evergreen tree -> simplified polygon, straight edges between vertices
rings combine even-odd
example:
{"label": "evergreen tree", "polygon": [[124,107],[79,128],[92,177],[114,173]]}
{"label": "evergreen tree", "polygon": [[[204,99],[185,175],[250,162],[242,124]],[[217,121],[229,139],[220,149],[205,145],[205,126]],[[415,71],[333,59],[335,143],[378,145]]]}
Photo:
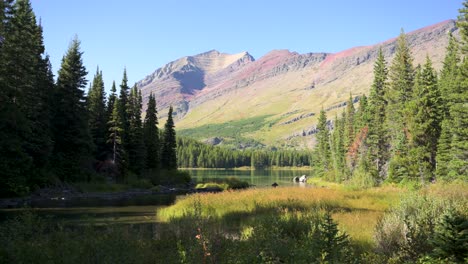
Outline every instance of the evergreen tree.
{"label": "evergreen tree", "polygon": [[107,142],[111,149],[111,153],[112,161],[117,168],[119,173],[117,179],[118,181],[122,181],[125,173],[125,163],[126,163],[124,150],[122,146],[122,140],[121,138],[123,130],[122,129],[122,124],[121,117],[119,111],[118,100],[113,106],[113,110],[108,123],[109,129],[108,134],[108,138]]}
{"label": "evergreen tree", "polygon": [[383,169],[387,159],[386,146],[386,133],[384,127],[386,112],[386,107],[385,94],[387,87],[387,76],[388,72],[386,67],[386,63],[383,54],[382,50],[380,47],[377,59],[374,66],[374,79],[371,87],[369,99],[369,125],[368,136],[366,140],[369,149],[368,162],[369,166],[371,166],[371,174],[373,171],[373,178],[378,179],[385,174]]}
{"label": "evergreen tree", "polygon": [[134,172],[140,174],[144,168],[145,164],[145,157],[144,159],[145,152],[143,140],[143,130],[141,117],[142,101],[141,92],[139,92],[136,85],[131,89],[127,104],[127,112],[129,119],[129,135],[128,140],[129,168]]}
{"label": "evergreen tree", "polygon": [[90,131],[95,147],[95,158],[102,160],[106,158],[106,152],[107,148],[106,144],[107,132],[108,128],[107,127],[106,98],[103,79],[102,74],[98,67],[88,94],[88,99],[89,127]]}
{"label": "evergreen tree", "polygon": [[[387,103],[386,112],[386,128],[389,138],[391,153],[390,164],[389,168],[399,168],[398,171],[410,173],[410,168],[400,168],[412,163],[406,159],[410,157],[401,155],[402,148],[409,152],[408,146],[401,146],[402,143],[408,144],[408,139],[401,139],[408,136],[408,103],[412,100],[414,80],[414,70],[412,64],[412,56],[406,40],[405,34],[402,31],[398,39],[396,52],[389,71],[389,80],[388,90],[385,94],[385,99]],[[402,179],[401,176],[397,178]]]}
{"label": "evergreen tree", "polygon": [[448,177],[453,179],[454,178],[466,179],[468,172],[468,92],[468,60],[464,59],[460,66],[460,70],[457,79],[457,84],[452,92],[451,98],[451,102],[449,110],[451,139],[450,144],[450,160],[448,164]]}
{"label": "evergreen tree", "polygon": [[158,169],[160,165],[160,145],[158,125],[157,113],[156,102],[155,98],[151,92],[149,97],[144,124],[144,143],[146,147],[146,158],[145,167],[149,169]]}
{"label": "evergreen tree", "polygon": [[350,147],[350,146],[354,140],[354,133],[355,119],[354,121],[355,111],[352,95],[350,94],[346,107],[346,117],[344,135],[344,142],[346,149]]}
{"label": "evergreen tree", "polygon": [[63,181],[67,181],[86,180],[84,172],[90,161],[92,156],[93,143],[89,132],[88,121],[88,116],[86,106],[86,99],[83,90],[87,83],[86,77],[87,73],[82,61],[82,54],[79,41],[76,37],[71,43],[65,56],[63,57],[61,67],[58,73],[57,87],[55,93],[55,107],[53,119],[53,129],[55,142],[54,149],[54,167],[56,175]]}
{"label": "evergreen tree", "polygon": [[120,117],[122,124],[122,143],[124,148],[127,153],[128,150],[130,141],[129,138],[130,134],[129,129],[130,131],[129,113],[128,109],[129,99],[129,90],[127,74],[126,69],[124,69],[123,75],[122,82],[120,86],[120,93],[118,107],[119,105],[119,111]]}
{"label": "evergreen tree", "polygon": [[449,34],[449,43],[446,49],[446,55],[444,59],[443,66],[440,73],[439,84],[440,91],[443,101],[444,118],[447,118],[449,115],[449,107],[451,100],[450,96],[451,96],[453,90],[456,85],[458,70],[458,66],[460,62],[459,51],[458,43],[452,35],[453,34]]}
{"label": "evergreen tree", "polygon": [[446,157],[449,161],[447,165],[447,178],[457,178],[466,179],[466,175],[468,175],[468,104],[465,102],[468,102],[468,61],[466,57],[468,54],[468,1],[464,1],[463,8],[459,10],[460,14],[456,25],[460,28],[460,34],[462,38],[461,52],[462,57],[465,57],[459,66],[454,83],[443,89],[449,89],[448,110],[448,126],[444,126],[450,128],[450,149]]}
{"label": "evergreen tree", "polygon": [[363,94],[360,99],[359,110],[358,108],[357,115],[357,119],[355,122],[355,131],[366,126],[368,126],[370,119],[370,112],[368,104],[368,100],[367,95]]}
{"label": "evergreen tree", "polygon": [[0,114],[3,123],[0,127],[0,133],[2,137],[0,144],[0,150],[2,158],[0,169],[5,182],[0,189],[11,190],[10,194],[27,192],[28,185],[42,184],[47,179],[45,174],[52,148],[52,144],[50,128],[50,120],[49,97],[53,88],[53,79],[50,74],[50,65],[48,58],[44,56],[44,47],[42,33],[42,27],[36,23],[36,19],[28,0],[18,0],[13,5],[11,0],[0,2],[0,82],[1,88],[0,97],[1,101]]}
{"label": "evergreen tree", "polygon": [[431,241],[431,243],[434,247],[432,255],[438,258],[445,259],[454,258],[459,263],[463,263],[468,257],[468,252],[466,249],[468,246],[468,218],[464,215],[457,212],[449,212],[443,216],[442,221],[438,225],[434,236]]}
{"label": "evergreen tree", "polygon": [[[336,115],[334,123],[334,127],[332,135],[332,149],[333,165],[335,172],[335,177],[339,179],[344,178],[345,174],[345,151],[343,139],[344,131],[344,124],[345,118],[339,119]],[[343,111],[343,117],[345,114]]]}
{"label": "evergreen tree", "polygon": [[325,111],[322,109],[319,116],[317,128],[318,132],[316,137],[317,139],[316,151],[315,151],[318,156],[318,163],[316,167],[318,171],[318,175],[323,175],[330,170],[330,149],[329,134],[326,115]]}
{"label": "evergreen tree", "polygon": [[163,169],[173,170],[178,168],[177,167],[176,144],[176,135],[175,128],[172,116],[173,110],[172,106],[171,106],[168,113],[168,117],[164,127],[162,147],[161,158],[161,165]]}
{"label": "evergreen tree", "polygon": [[435,167],[435,162],[437,147],[437,142],[439,138],[441,127],[441,120],[443,116],[443,111],[441,98],[437,83],[437,77],[434,69],[433,69],[431,60],[427,56],[426,62],[421,71],[418,72],[415,84],[413,99],[410,103],[411,116],[410,129],[412,142],[410,142],[411,146],[415,149],[419,166],[419,170],[421,178],[432,178],[432,173]]}
{"label": "evergreen tree", "polygon": [[111,93],[109,95],[107,102],[106,108],[107,114],[107,118],[105,119],[109,120],[112,115],[113,109],[114,109],[114,105],[117,99],[116,88],[115,81],[113,81],[111,89]]}

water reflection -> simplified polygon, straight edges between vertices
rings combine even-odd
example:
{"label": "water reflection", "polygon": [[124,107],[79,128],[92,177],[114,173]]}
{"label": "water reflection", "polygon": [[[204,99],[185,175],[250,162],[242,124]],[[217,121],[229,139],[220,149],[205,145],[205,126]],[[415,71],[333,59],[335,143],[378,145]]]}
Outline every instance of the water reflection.
{"label": "water reflection", "polygon": [[310,170],[188,170],[191,174],[195,182],[200,183],[209,181],[215,179],[220,179],[230,177],[235,177],[241,180],[247,181],[250,184],[254,185],[258,187],[270,187],[275,181],[280,186],[297,186],[304,187],[308,185],[304,184],[301,184],[293,182],[293,178],[297,176],[299,177],[303,175],[310,176]]}

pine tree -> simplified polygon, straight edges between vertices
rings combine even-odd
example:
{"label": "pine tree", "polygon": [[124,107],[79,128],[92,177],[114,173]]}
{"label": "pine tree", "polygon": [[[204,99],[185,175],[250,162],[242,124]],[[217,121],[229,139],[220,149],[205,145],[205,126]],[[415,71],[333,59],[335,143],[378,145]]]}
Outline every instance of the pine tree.
{"label": "pine tree", "polygon": [[155,98],[151,92],[149,97],[144,124],[144,143],[146,147],[146,158],[145,167],[149,169],[158,169],[160,166],[160,145],[158,125],[156,102]]}
{"label": "pine tree", "polygon": [[104,84],[102,74],[98,67],[88,94],[88,104],[87,104],[89,116],[89,127],[90,131],[95,147],[95,156],[97,159],[104,160],[106,157],[106,152],[107,148],[106,144],[107,128],[106,97],[104,88]]}
{"label": "pine tree", "polygon": [[374,66],[374,79],[371,87],[369,99],[369,129],[368,136],[366,140],[369,150],[368,158],[369,158],[368,164],[374,164],[372,165],[371,173],[374,172],[372,176],[376,179],[379,179],[384,173],[384,165],[387,161],[386,142],[386,133],[384,127],[386,112],[386,108],[385,93],[387,89],[387,76],[388,72],[386,67],[386,63],[383,54],[382,50],[380,47],[377,59]]}
{"label": "pine tree", "polygon": [[125,164],[126,162],[125,157],[125,153],[122,144],[122,140],[121,138],[123,130],[122,129],[122,124],[121,117],[119,111],[118,100],[113,106],[113,110],[108,123],[109,128],[108,133],[108,138],[107,142],[110,147],[111,151],[111,157],[112,161],[117,168],[119,173],[118,173],[117,181],[122,181],[125,174]]}
{"label": "pine tree", "polygon": [[[449,112],[448,125],[450,129],[450,149],[448,155],[447,174],[448,178],[457,178],[466,179],[466,175],[468,175],[468,104],[466,103],[468,100],[468,60],[465,57],[459,66],[454,83],[448,87],[449,91],[448,92],[449,96],[448,103]],[[456,25],[460,28],[460,34],[462,38],[461,52],[462,57],[468,56],[468,1],[463,2],[463,8],[459,10],[460,14]]]}
{"label": "pine tree", "polygon": [[135,84],[134,87],[131,89],[129,99],[127,103],[127,112],[129,119],[129,132],[128,143],[129,165],[130,170],[138,174],[140,174],[144,168],[145,158],[144,159],[145,152],[143,140],[143,130],[141,117],[142,101],[141,93],[138,90]]}
{"label": "pine tree", "polygon": [[446,49],[446,55],[443,63],[443,67],[440,73],[439,84],[440,91],[443,101],[444,113],[444,118],[447,118],[449,114],[449,107],[451,99],[450,97],[454,86],[456,85],[458,70],[458,66],[460,62],[459,51],[458,43],[450,32],[449,37],[449,43]]}
{"label": "pine tree", "polygon": [[113,81],[111,89],[111,93],[110,93],[108,98],[106,107],[107,117],[106,119],[109,120],[112,115],[113,109],[114,109],[114,105],[117,99],[116,88],[115,81]]}
{"label": "pine tree", "polygon": [[370,119],[370,112],[368,104],[368,100],[367,95],[363,94],[360,99],[359,109],[358,110],[356,115],[355,128],[354,130],[356,131],[366,126],[368,126]]}
{"label": "pine tree", "polygon": [[411,136],[411,147],[416,149],[417,157],[421,179],[425,178],[428,179],[432,178],[432,173],[435,167],[435,162],[437,147],[437,142],[439,138],[441,129],[441,121],[443,114],[442,102],[440,92],[437,83],[437,76],[432,66],[431,60],[427,56],[426,62],[421,71],[418,72],[415,83],[413,99],[409,104],[412,118],[409,125]]}
{"label": "pine tree", "polygon": [[317,128],[318,132],[316,137],[317,139],[316,153],[319,157],[317,167],[316,165],[317,170],[317,174],[322,176],[329,171],[330,167],[330,148],[329,133],[327,123],[326,112],[322,109],[319,116]]}
{"label": "pine tree", "polygon": [[451,102],[449,110],[451,139],[450,146],[450,160],[448,164],[448,177],[453,179],[454,178],[466,179],[468,172],[468,92],[468,60],[464,59],[460,66],[460,70],[457,79],[457,84],[451,95]]}
{"label": "pine tree", "polygon": [[[336,115],[334,123],[334,127],[332,135],[332,149],[333,165],[335,173],[335,178],[343,179],[345,175],[345,151],[343,139],[344,131],[344,124],[345,118],[339,119]],[[345,116],[345,113],[342,114]]]}
{"label": "pine tree", "polygon": [[128,107],[129,95],[129,90],[127,74],[126,69],[124,69],[122,81],[120,87],[119,104],[118,102],[120,118],[122,123],[122,143],[125,150],[127,153],[129,146],[129,132],[130,128]]}
{"label": "pine tree", "polygon": [[161,156],[161,165],[163,169],[172,170],[178,169],[177,168],[176,143],[176,133],[174,128],[174,124],[172,116],[173,110],[172,106],[171,106],[168,113],[168,117],[164,127],[162,147]]}
{"label": "pine tree", "polygon": [[55,105],[53,120],[53,127],[55,143],[54,148],[54,167],[56,175],[63,181],[78,181],[86,180],[85,169],[92,158],[92,153],[93,145],[88,126],[88,116],[86,106],[86,99],[83,90],[87,83],[86,77],[87,73],[82,61],[82,54],[79,41],[76,37],[71,43],[65,56],[63,57],[61,67],[58,74],[57,86],[54,99]]}
{"label": "pine tree", "polygon": [[52,146],[50,123],[49,97],[53,88],[53,79],[50,75],[50,63],[44,53],[44,47],[42,33],[42,27],[36,23],[36,19],[28,0],[18,0],[13,5],[11,0],[0,2],[0,81],[1,89],[0,96],[1,102],[0,114],[4,123],[0,127],[2,138],[0,144],[0,149],[2,160],[0,167],[5,165],[5,169],[0,169],[3,177],[8,183],[10,190],[17,189],[13,193],[27,192],[28,185],[40,185],[47,181],[46,173]]}
{"label": "pine tree", "polygon": [[344,142],[346,149],[349,148],[352,143],[354,139],[354,133],[355,119],[354,121],[355,113],[354,102],[351,94],[350,94],[346,107],[346,117],[344,133]]}
{"label": "pine tree", "polygon": [[436,258],[447,259],[454,258],[459,263],[463,263],[468,257],[468,252],[466,249],[468,245],[468,218],[464,215],[453,211],[444,215],[441,222],[437,225],[435,234],[430,243],[435,247],[432,253]]}
{"label": "pine tree", "polygon": [[[389,81],[388,90],[385,94],[385,99],[387,103],[386,112],[386,129],[389,136],[389,140],[391,151],[391,160],[393,168],[409,165],[408,156],[403,156],[398,153],[397,147],[409,151],[408,147],[401,146],[402,142],[408,143],[408,139],[402,140],[402,136],[408,137],[408,103],[412,100],[414,81],[414,69],[412,65],[412,56],[406,40],[403,30],[398,39],[396,52],[389,71]],[[401,168],[397,171],[404,171],[410,173],[410,168]]]}

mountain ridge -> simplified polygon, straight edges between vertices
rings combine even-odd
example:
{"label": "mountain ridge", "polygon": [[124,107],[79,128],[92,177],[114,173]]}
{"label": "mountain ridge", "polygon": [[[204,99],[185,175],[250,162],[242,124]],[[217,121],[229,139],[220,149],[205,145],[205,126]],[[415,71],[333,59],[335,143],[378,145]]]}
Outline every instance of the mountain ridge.
{"label": "mountain ridge", "polygon": [[[336,53],[299,53],[287,50],[272,50],[257,60],[246,51],[234,54],[228,54],[212,50],[192,56],[187,56],[169,63],[155,71],[136,85],[142,90],[144,105],[151,91],[155,94],[159,111],[163,117],[169,105],[174,105],[176,124],[181,132],[211,124],[221,124],[257,116],[265,117],[261,128],[238,136],[257,140],[268,145],[282,145],[301,146],[310,145],[313,140],[308,137],[315,121],[317,112],[322,107],[331,111],[330,120],[348,98],[350,93],[357,96],[368,93],[372,79],[373,65],[378,51],[381,47],[388,64],[395,51],[396,37],[373,45],[353,47]],[[426,55],[430,55],[436,69],[440,69],[448,40],[448,32],[457,32],[454,20],[447,20],[407,33],[407,41],[413,54],[415,65],[424,61]],[[206,134],[206,138],[218,136],[214,134]],[[288,120],[297,120],[285,125]]]}

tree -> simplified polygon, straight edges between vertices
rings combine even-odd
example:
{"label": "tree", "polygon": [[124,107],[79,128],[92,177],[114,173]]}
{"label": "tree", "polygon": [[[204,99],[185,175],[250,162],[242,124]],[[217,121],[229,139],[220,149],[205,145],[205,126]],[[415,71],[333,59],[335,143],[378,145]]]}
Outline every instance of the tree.
{"label": "tree", "polygon": [[102,160],[106,158],[106,153],[107,145],[106,147],[107,125],[106,98],[102,73],[98,67],[88,94],[88,102],[87,106],[89,114],[89,127],[90,131],[95,147],[95,158]]}
{"label": "tree", "polygon": [[368,164],[375,169],[371,169],[374,173],[372,176],[376,179],[381,179],[384,174],[384,170],[383,169],[387,159],[387,152],[386,141],[387,135],[384,126],[386,114],[386,107],[385,94],[387,87],[387,76],[388,72],[386,67],[386,63],[383,54],[382,50],[380,47],[377,59],[374,65],[374,79],[371,87],[369,99],[369,125],[368,136],[366,140],[369,150],[368,158],[370,159]]}
{"label": "tree", "polygon": [[129,133],[128,142],[129,166],[130,170],[138,174],[140,174],[144,168],[145,158],[145,149],[143,139],[143,130],[141,117],[142,101],[141,93],[137,88],[135,84],[130,92],[127,104],[127,115],[129,119]]}
{"label": "tree", "polygon": [[[343,139],[344,139],[344,126],[345,118],[338,119],[337,115],[335,118],[333,131],[332,136],[332,149],[333,165],[335,172],[336,178],[342,179],[345,175],[345,151]],[[345,112],[343,112],[343,117],[345,116]]]}
{"label": "tree", "polygon": [[49,97],[53,88],[53,82],[48,57],[44,55],[44,46],[41,26],[37,24],[35,15],[28,0],[20,0],[15,2],[7,0],[0,3],[0,60],[1,110],[2,122],[6,122],[1,127],[2,140],[0,150],[5,170],[1,169],[1,174],[5,173],[3,178],[8,178],[10,187],[15,185],[16,193],[27,191],[28,185],[40,185],[47,181],[47,168],[52,148],[52,143],[50,127],[50,120]]}
{"label": "tree", "polygon": [[172,116],[173,110],[172,106],[171,106],[168,113],[168,117],[164,127],[162,147],[161,156],[161,165],[163,169],[173,170],[177,169],[176,143],[176,135],[175,128]]}
{"label": "tree", "polygon": [[113,81],[111,89],[111,93],[110,93],[108,98],[106,107],[107,117],[106,119],[109,120],[112,114],[114,107],[114,105],[117,99],[116,88],[115,81]]}
{"label": "tree", "polygon": [[71,43],[65,56],[63,57],[61,67],[58,73],[57,87],[55,93],[55,106],[53,120],[53,128],[55,144],[54,147],[54,169],[57,176],[64,181],[79,181],[86,180],[85,176],[86,168],[92,159],[92,153],[93,145],[88,126],[88,116],[84,91],[87,82],[86,78],[87,72],[82,60],[82,54],[79,40],[75,37]]}
{"label": "tree", "polygon": [[159,134],[157,113],[156,102],[155,98],[151,92],[149,97],[143,129],[144,131],[144,143],[146,147],[146,154],[145,167],[149,169],[158,169],[160,166],[160,143]]}
{"label": "tree", "polygon": [[108,125],[109,126],[108,137],[107,143],[109,144],[111,151],[113,164],[117,167],[119,174],[117,178],[118,181],[122,181],[125,174],[125,163],[126,163],[124,150],[122,146],[122,138],[121,140],[122,132],[122,123],[118,105],[118,101],[114,104],[113,109]]}
{"label": "tree", "polygon": [[354,139],[354,133],[355,119],[354,121],[355,111],[352,95],[350,94],[349,98],[346,105],[346,118],[344,132],[344,139],[345,149],[349,148],[352,143]]}
{"label": "tree", "polygon": [[119,106],[118,112],[119,110],[120,117],[122,124],[122,143],[126,153],[129,147],[129,132],[130,128],[129,117],[128,105],[129,97],[129,90],[127,74],[126,69],[124,69],[123,75],[122,82],[120,86],[120,93],[118,106]]}
{"label": "tree", "polygon": [[431,60],[427,56],[426,62],[421,71],[417,75],[414,90],[413,100],[409,104],[412,118],[409,127],[411,135],[411,147],[415,149],[419,166],[419,170],[421,178],[432,178],[432,173],[435,167],[436,162],[437,142],[439,138],[441,129],[441,122],[443,115],[443,109],[441,97],[437,81],[437,76],[432,66]]}
{"label": "tree", "polygon": [[[405,166],[410,164],[409,160],[404,160],[410,157],[400,155],[403,149],[409,151],[407,146],[402,146],[403,142],[408,143],[407,139],[402,139],[403,136],[408,138],[408,115],[409,117],[408,104],[412,100],[414,81],[414,70],[412,64],[412,57],[403,29],[398,39],[395,56],[392,62],[389,72],[389,80],[388,90],[385,94],[385,101],[387,102],[386,113],[386,128],[389,138],[391,154],[390,163],[393,159],[397,159],[391,166],[401,172],[409,172],[410,168],[401,168],[398,166]],[[396,177],[400,179],[401,177]]]}
{"label": "tree", "polygon": [[316,152],[319,157],[318,159],[318,163],[316,167],[320,176],[327,172],[330,168],[330,149],[329,134],[326,113],[322,108],[318,121],[317,130],[318,130],[317,137],[317,141]]}

